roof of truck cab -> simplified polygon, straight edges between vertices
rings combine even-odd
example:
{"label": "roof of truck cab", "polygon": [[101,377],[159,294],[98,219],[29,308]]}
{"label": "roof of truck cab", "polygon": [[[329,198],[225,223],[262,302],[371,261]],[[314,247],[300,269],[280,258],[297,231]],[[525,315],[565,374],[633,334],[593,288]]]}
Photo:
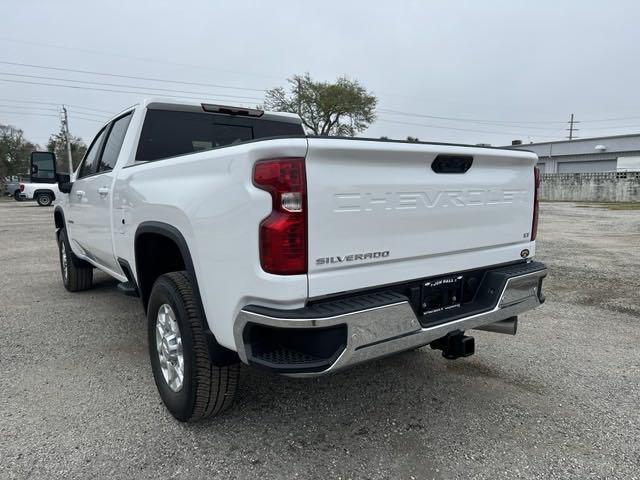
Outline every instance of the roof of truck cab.
{"label": "roof of truck cab", "polygon": [[[146,108],[159,109],[164,109],[178,111],[204,112],[202,105],[204,104],[226,106],[233,108],[246,108],[255,109],[255,107],[251,107],[223,104],[217,102],[202,100],[204,101],[190,100],[179,100],[163,97],[152,97],[144,100],[140,105]],[[301,124],[301,119],[297,114],[285,112],[275,112],[265,111],[264,114],[256,118],[283,122]]]}

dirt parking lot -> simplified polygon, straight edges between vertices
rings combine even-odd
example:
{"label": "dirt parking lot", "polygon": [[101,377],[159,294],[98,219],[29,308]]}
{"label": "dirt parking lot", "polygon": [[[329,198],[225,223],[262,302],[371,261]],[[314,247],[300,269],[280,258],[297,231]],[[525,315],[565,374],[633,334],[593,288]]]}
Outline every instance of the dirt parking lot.
{"label": "dirt parking lot", "polygon": [[0,202],[0,478],[160,478],[413,479],[488,478],[640,478],[640,211],[580,207],[565,203],[543,204],[538,257],[550,267],[546,305],[521,317],[517,337],[476,331],[477,354],[451,363],[427,348],[358,367],[324,379],[298,380],[276,377],[244,367],[238,401],[227,415],[199,425],[181,425],[166,412],[156,392],[148,362],[144,316],[138,299],[122,296],[108,276],[96,273],[94,290],[70,294],[61,285],[51,210],[28,203]]}

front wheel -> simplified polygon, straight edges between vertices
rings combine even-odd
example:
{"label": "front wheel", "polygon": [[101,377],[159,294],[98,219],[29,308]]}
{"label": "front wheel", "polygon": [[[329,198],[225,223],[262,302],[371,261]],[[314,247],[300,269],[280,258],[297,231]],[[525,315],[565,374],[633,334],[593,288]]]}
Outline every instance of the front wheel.
{"label": "front wheel", "polygon": [[189,275],[185,272],[173,272],[160,276],[153,285],[147,310],[149,351],[154,379],[160,395],[166,407],[175,418],[184,422],[188,421],[193,422],[218,415],[232,405],[238,384],[239,364],[217,367],[212,363],[202,322],[202,314],[194,293]]}
{"label": "front wheel", "polygon": [[68,239],[66,229],[62,228],[58,234],[58,242],[61,271],[64,287],[69,291],[73,292],[91,289],[93,276],[93,267],[88,263],[76,257],[71,248]]}
{"label": "front wheel", "polygon": [[39,206],[49,206],[52,204],[53,200],[51,194],[47,193],[41,193],[37,195],[36,200]]}

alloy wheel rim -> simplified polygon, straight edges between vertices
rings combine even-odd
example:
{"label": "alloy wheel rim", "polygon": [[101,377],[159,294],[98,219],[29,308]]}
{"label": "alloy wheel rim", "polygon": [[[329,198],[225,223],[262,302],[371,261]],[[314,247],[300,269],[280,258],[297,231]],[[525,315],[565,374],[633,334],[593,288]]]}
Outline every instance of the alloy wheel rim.
{"label": "alloy wheel rim", "polygon": [[67,257],[66,248],[64,242],[61,242],[61,250],[62,268],[64,279],[67,280],[68,278],[68,270]]}
{"label": "alloy wheel rim", "polygon": [[165,381],[168,386],[173,392],[177,392],[181,390],[184,382],[184,358],[180,330],[176,319],[176,315],[169,304],[162,304],[158,311],[156,323],[156,347],[158,355],[160,367]]}

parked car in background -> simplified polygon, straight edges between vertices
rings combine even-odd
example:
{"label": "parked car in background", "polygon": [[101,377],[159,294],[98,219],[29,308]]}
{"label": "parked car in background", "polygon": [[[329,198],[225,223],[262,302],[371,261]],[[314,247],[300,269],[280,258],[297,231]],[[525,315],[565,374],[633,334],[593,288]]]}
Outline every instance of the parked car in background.
{"label": "parked car in background", "polygon": [[4,181],[1,192],[1,195],[5,196],[14,197],[20,197],[15,192],[19,193],[19,185],[22,179],[19,175],[15,175],[4,177]]}
{"label": "parked car in background", "polygon": [[14,197],[14,195],[17,191],[19,194],[19,183],[17,182],[12,181],[5,183],[2,194],[6,196]]}

